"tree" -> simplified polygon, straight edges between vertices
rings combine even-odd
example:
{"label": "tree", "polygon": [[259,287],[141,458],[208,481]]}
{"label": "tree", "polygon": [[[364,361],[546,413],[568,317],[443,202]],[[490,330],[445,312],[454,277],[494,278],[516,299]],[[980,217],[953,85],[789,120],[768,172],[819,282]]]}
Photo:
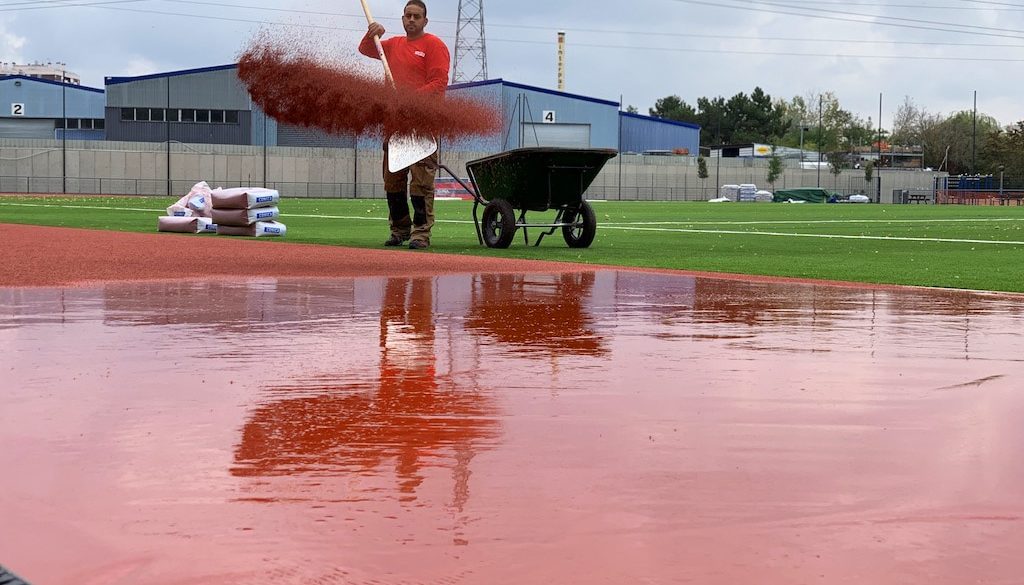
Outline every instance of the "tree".
{"label": "tree", "polygon": [[868,161],[864,166],[864,176],[865,180],[869,185],[872,181],[874,172],[874,161]]}
{"label": "tree", "polygon": [[828,164],[830,173],[832,173],[834,177],[834,189],[838,189],[837,185],[839,176],[848,165],[846,158],[846,152],[842,151],[830,152],[828,158]]}
{"label": "tree", "polygon": [[706,185],[706,180],[709,176],[706,159],[702,156],[698,156],[697,161],[697,172],[698,178],[702,179],[702,192],[701,194],[703,198]]}
{"label": "tree", "polygon": [[897,110],[894,116],[891,140],[892,144],[907,145],[920,145],[923,131],[928,115],[926,111],[917,107],[910,96],[905,96],[904,102]]}
{"label": "tree", "polygon": [[766,179],[772,186],[772,190],[775,191],[775,183],[782,173],[782,162],[777,153],[777,149],[773,146],[771,155],[768,162],[768,171]]}
{"label": "tree", "polygon": [[671,95],[657,100],[654,107],[649,109],[651,116],[670,120],[693,123],[697,121],[697,113],[695,109],[680,98],[679,96]]}
{"label": "tree", "polygon": [[1024,178],[1024,121],[1019,121],[1015,125],[1008,127],[1005,131],[999,130],[989,133],[986,138],[984,147],[979,151],[979,170],[984,173],[997,174],[1000,166],[1004,167],[1004,176],[1016,178]]}
{"label": "tree", "polygon": [[925,148],[925,165],[937,169],[944,164],[940,170],[946,170],[952,174],[979,172],[982,160],[978,160],[978,169],[975,169],[975,151],[979,156],[985,152],[987,140],[1001,129],[994,117],[983,114],[977,115],[977,142],[975,147],[974,140],[974,115],[972,111],[959,111],[945,118],[936,117],[928,120],[922,130],[922,143]]}
{"label": "tree", "polygon": [[628,113],[634,113],[634,114],[638,113],[638,109],[634,106],[632,105],[628,105],[626,109],[627,114]]}

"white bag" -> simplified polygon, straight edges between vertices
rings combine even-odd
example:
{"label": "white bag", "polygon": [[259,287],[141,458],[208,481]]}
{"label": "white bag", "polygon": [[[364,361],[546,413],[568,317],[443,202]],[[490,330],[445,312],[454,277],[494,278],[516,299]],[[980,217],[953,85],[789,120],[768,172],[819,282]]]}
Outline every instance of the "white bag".
{"label": "white bag", "polygon": [[211,217],[211,213],[212,207],[210,194],[211,190],[208,184],[203,180],[193,186],[189,193],[182,197],[174,204],[167,208],[167,213],[170,216],[189,217]]}
{"label": "white bag", "polygon": [[273,221],[279,217],[279,209],[276,207],[265,207],[267,208],[247,209],[226,209],[214,208],[212,212],[214,223],[219,225],[234,226],[246,226],[259,221]]}
{"label": "white bag", "polygon": [[251,209],[275,206],[280,202],[280,195],[277,190],[251,187],[239,187],[226,189],[219,188],[211,191],[212,204],[214,209]]}
{"label": "white bag", "polygon": [[163,232],[186,233],[216,233],[217,227],[210,218],[200,217],[176,216],[162,216],[158,218],[158,231]]}
{"label": "white bag", "polygon": [[246,226],[234,226],[218,225],[216,230],[219,235],[247,236],[254,237],[282,237],[286,235],[287,227],[282,223],[274,221],[262,222],[262,221]]}

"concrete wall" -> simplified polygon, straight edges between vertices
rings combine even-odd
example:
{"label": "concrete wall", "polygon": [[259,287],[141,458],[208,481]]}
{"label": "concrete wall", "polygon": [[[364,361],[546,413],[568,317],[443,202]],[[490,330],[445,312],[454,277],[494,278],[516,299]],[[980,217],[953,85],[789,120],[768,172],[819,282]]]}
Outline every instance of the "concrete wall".
{"label": "concrete wall", "polygon": [[[101,141],[73,141],[0,139],[0,193],[88,193],[181,196],[196,182],[204,179],[212,186],[264,186],[279,189],[284,197],[382,198],[384,194],[381,178],[382,150],[374,149],[301,148],[171,143],[169,153],[167,144]],[[708,162],[709,179],[698,179],[696,161],[693,157],[624,155],[610,160],[587,193],[592,199],[655,200],[705,200],[716,196],[716,184],[753,183],[766,190],[767,160],[722,159]],[[881,202],[891,202],[893,189],[931,190],[937,172],[881,171]],[[846,193],[863,192],[875,199],[878,181],[866,184],[862,170],[849,170],[836,177],[823,168],[820,174],[820,186]],[[787,168],[775,185],[776,189],[819,185],[818,171]],[[442,162],[465,179],[465,163],[482,154],[442,150]]]}

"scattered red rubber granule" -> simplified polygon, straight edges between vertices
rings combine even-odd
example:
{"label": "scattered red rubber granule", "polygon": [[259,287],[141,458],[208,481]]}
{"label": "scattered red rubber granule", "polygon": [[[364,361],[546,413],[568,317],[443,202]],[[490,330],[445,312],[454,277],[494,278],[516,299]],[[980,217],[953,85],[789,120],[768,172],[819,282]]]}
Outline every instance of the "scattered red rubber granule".
{"label": "scattered red rubber granule", "polygon": [[381,78],[377,80],[366,73],[347,69],[337,64],[328,64],[308,53],[267,37],[258,37],[239,57],[238,75],[247,88],[253,101],[272,118],[284,123],[322,130],[332,134],[347,134],[387,136],[396,132],[438,137],[456,141],[474,137],[493,135],[501,130],[500,117],[495,107],[475,100],[457,97],[444,97],[403,89],[393,89]]}

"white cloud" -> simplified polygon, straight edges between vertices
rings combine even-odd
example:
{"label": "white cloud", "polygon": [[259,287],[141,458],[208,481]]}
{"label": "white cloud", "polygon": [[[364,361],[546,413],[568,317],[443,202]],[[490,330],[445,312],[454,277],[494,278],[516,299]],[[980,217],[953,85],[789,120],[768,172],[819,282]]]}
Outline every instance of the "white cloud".
{"label": "white cloud", "polygon": [[[635,2],[523,0],[487,3],[485,18],[489,77],[549,88],[556,87],[556,30],[567,30],[566,91],[631,104],[644,113],[659,98],[676,93],[692,104],[699,97],[729,96],[761,87],[774,97],[789,98],[812,91],[834,91],[843,107],[865,118],[877,119],[879,93],[883,93],[883,125],[887,125],[906,94],[928,111],[942,113],[971,108],[974,89],[979,92],[978,109],[1008,124],[1024,118],[1017,72],[1024,63],[1024,40],[1012,30],[1024,30],[1024,12],[986,8],[978,3],[957,5],[968,10],[949,10],[927,4],[911,9],[854,3],[845,8],[821,2],[810,7],[843,12],[829,15],[848,19],[873,13],[875,22],[866,24],[795,16],[747,9],[678,0],[639,0]],[[19,50],[30,58],[66,61],[70,69],[81,74],[84,84],[102,88],[104,76],[133,75],[230,63],[266,21],[290,23],[291,29],[274,27],[302,43],[314,42],[341,61],[362,62],[354,49],[366,25],[359,6],[324,0],[232,0],[223,6],[172,2],[83,7],[60,6],[52,9],[18,12],[17,36],[0,27],[5,51]],[[1003,31],[972,29],[985,35],[956,34],[949,25],[946,32],[884,26],[879,15],[1007,29]],[[453,46],[458,3],[429,1],[430,30]],[[400,30],[398,20],[405,0],[369,0],[375,16],[392,32]],[[948,43],[971,43],[989,46],[952,46]],[[279,10],[258,10],[255,5]]]}
{"label": "white cloud", "polygon": [[22,53],[22,48],[26,42],[26,37],[20,36],[13,33],[8,30],[9,22],[5,23],[0,23],[0,55],[5,62],[24,62],[24,56]]}

